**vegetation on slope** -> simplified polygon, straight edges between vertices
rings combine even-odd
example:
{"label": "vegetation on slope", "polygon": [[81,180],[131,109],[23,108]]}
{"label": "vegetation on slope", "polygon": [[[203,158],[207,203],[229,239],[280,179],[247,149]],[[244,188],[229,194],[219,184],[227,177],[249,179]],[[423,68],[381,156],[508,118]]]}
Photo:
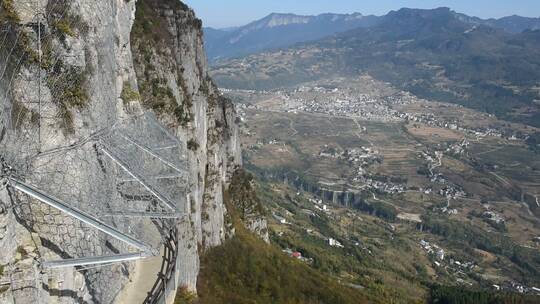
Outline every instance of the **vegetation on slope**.
{"label": "vegetation on slope", "polygon": [[[180,1],[166,0],[168,1],[144,0],[137,2],[135,21],[131,33],[132,51],[134,55],[134,60],[139,86],[142,104],[145,108],[150,109],[160,116],[172,116],[181,126],[186,127],[189,122],[193,120],[191,109],[193,105],[192,97],[188,91],[182,67],[179,72],[171,71],[171,73],[176,73],[176,86],[180,89],[181,99],[177,98],[174,94],[170,84],[165,75],[167,71],[165,67],[169,67],[171,49],[175,44],[175,39],[168,30],[168,21],[163,12],[168,10],[185,11],[190,9]],[[196,30],[200,30],[200,25],[198,19],[192,22]]]}
{"label": "vegetation on slope", "polygon": [[533,134],[525,141],[531,150],[537,152],[535,153],[540,153],[540,132],[538,132]]}
{"label": "vegetation on slope", "polygon": [[[406,239],[406,235],[395,231],[391,233],[382,220],[368,215],[345,231],[349,238],[355,239],[362,245],[351,246],[339,228],[346,217],[344,213],[338,221],[306,215],[301,212],[306,206],[302,199],[263,183],[253,188],[254,181],[250,174],[240,171],[233,178],[233,183],[225,196],[229,212],[228,219],[236,230],[236,235],[221,246],[205,253],[201,260],[201,271],[198,284],[199,297],[195,298],[184,290],[178,294],[177,303],[365,303],[442,303],[446,304],[491,303],[535,303],[539,297],[510,293],[497,293],[477,286],[471,289],[456,286],[451,276],[438,271],[437,285],[433,285],[433,269],[424,265],[425,259],[416,252],[415,245]],[[267,244],[255,235],[245,229],[242,223],[244,205],[241,200],[255,201],[255,205],[246,209],[260,208],[259,204],[272,210],[287,210],[294,215],[295,225],[271,226],[272,241],[274,245]],[[487,236],[462,225],[444,227],[435,219],[424,218],[425,228],[435,234],[447,236],[450,242],[469,247],[468,241],[481,242],[470,245],[491,251],[504,250],[505,246],[501,240],[485,239]],[[297,225],[336,239],[345,244],[344,248],[329,247],[327,243],[302,229]],[[281,252],[280,248],[288,248],[301,253],[303,257],[314,260],[308,263],[290,257]],[[526,262],[528,258],[520,257],[521,261]],[[377,242],[371,243],[370,238],[375,238]],[[365,236],[356,236],[356,231]],[[389,241],[383,240],[392,235]],[[278,229],[283,232],[278,236]],[[354,285],[357,289],[347,287]]]}
{"label": "vegetation on slope", "polygon": [[435,304],[465,304],[469,303],[480,304],[529,304],[538,303],[538,298],[533,296],[529,296],[518,294],[512,294],[475,290],[464,289],[460,287],[434,286],[431,291],[430,298],[430,303]]}
{"label": "vegetation on slope", "polygon": [[341,285],[336,281],[305,265],[288,257],[271,245],[265,243],[257,237],[241,228],[237,230],[236,236],[220,247],[210,250],[202,259],[203,268],[199,280],[200,303],[324,303],[365,303],[365,299],[359,292]]}
{"label": "vegetation on slope", "polygon": [[[472,226],[461,222],[433,217],[423,216],[423,230],[444,237],[449,243],[459,247],[466,251],[472,251],[475,249],[480,249],[498,255],[506,257],[511,262],[512,267],[504,270],[509,271],[515,271],[517,276],[522,276],[522,281],[534,285],[539,284],[538,278],[540,274],[540,253],[536,249],[524,247],[517,244],[508,237],[500,233],[487,233],[478,228]],[[499,267],[506,267],[502,262]]]}
{"label": "vegetation on slope", "polygon": [[232,191],[226,192],[226,199],[231,219],[236,231],[235,236],[223,245],[210,250],[202,257],[198,288],[199,296],[198,303],[210,304],[217,303],[322,303],[366,303],[366,299],[360,291],[344,286],[334,279],[298,261],[287,256],[274,246],[267,244],[258,237],[245,229],[241,222],[242,214],[233,207],[242,199],[256,197],[255,193],[245,193],[245,189],[253,189],[243,183],[250,183],[251,179],[247,174],[236,175],[230,188]]}

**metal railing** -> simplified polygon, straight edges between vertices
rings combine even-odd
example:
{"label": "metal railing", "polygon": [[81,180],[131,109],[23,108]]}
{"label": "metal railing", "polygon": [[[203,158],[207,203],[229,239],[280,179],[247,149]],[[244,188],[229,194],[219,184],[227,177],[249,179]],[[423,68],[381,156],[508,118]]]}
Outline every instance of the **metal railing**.
{"label": "metal railing", "polygon": [[176,269],[178,249],[178,234],[176,228],[172,228],[169,237],[164,245],[164,249],[163,258],[160,270],[157,275],[157,279],[151,290],[148,293],[148,295],[142,304],[165,304],[167,299],[171,296],[171,292],[175,292],[177,287],[176,284]]}

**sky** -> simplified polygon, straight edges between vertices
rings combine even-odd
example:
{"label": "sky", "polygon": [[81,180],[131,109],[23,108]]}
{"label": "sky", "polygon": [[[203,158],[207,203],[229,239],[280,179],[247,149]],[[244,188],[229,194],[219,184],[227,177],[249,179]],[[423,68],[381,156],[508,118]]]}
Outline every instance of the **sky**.
{"label": "sky", "polygon": [[205,26],[221,28],[244,25],[274,12],[281,13],[292,13],[306,15],[311,15],[323,13],[349,13],[358,12],[366,15],[370,14],[383,15],[392,10],[396,10],[403,7],[416,8],[434,8],[443,6],[448,7],[458,12],[483,18],[498,18],[514,14],[529,17],[540,17],[540,0],[406,0],[181,0],[194,9],[198,17],[202,19]]}

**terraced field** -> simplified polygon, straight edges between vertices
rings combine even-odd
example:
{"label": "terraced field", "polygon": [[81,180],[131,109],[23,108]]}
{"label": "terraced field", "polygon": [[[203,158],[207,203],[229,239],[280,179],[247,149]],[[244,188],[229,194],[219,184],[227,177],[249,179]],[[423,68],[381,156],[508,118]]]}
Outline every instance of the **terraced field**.
{"label": "terraced field", "polygon": [[[385,121],[351,115],[290,110],[291,105],[302,104],[294,99],[298,92],[275,92],[235,93],[233,98],[249,105],[242,111],[244,136],[243,146],[247,164],[261,179],[273,194],[281,197],[268,200],[269,210],[287,219],[288,225],[273,221],[271,228],[275,241],[287,248],[292,246],[314,259],[314,265],[352,284],[367,284],[376,289],[366,278],[382,280],[384,286],[393,286],[386,295],[397,303],[404,299],[412,300],[426,291],[422,285],[411,282],[421,277],[423,283],[455,284],[456,280],[463,283],[489,287],[494,284],[507,285],[511,282],[540,285],[539,242],[534,239],[540,235],[540,209],[531,208],[531,198],[540,195],[540,156],[529,149],[522,140],[509,138],[508,134],[535,132],[531,127],[497,120],[491,116],[457,106],[418,100],[389,107],[388,113],[410,113],[428,120],[389,119]],[[373,256],[385,263],[384,267],[363,252],[357,260],[350,260],[351,250],[334,250],[326,255],[327,245],[323,240],[330,237],[340,240],[345,247],[366,246]],[[368,102],[370,109],[384,109],[389,103],[376,92],[396,94],[395,90],[381,90],[380,85],[369,81],[370,86],[360,86],[373,94]],[[334,95],[317,95],[310,91],[301,97],[314,106],[319,102],[327,103],[330,98],[345,99],[333,87],[344,91],[343,83],[320,90]],[[442,247],[451,260],[438,260],[417,245],[422,239]],[[466,269],[454,266],[452,260],[473,265]],[[329,206],[326,212],[314,202],[320,200]],[[339,259],[351,262],[350,268],[339,265]],[[405,256],[395,257],[396,250],[406,252]],[[348,90],[355,92],[358,86]]]}

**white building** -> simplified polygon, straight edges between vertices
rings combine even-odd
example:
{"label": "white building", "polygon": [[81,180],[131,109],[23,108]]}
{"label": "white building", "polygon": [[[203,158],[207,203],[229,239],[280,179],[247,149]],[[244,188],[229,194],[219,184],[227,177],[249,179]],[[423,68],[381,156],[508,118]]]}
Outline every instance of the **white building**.
{"label": "white building", "polygon": [[287,224],[287,223],[286,219],[282,217],[275,214],[273,216],[279,223],[283,224]]}
{"label": "white building", "polygon": [[436,256],[438,260],[443,261],[445,256],[445,253],[443,249],[439,249],[437,252]]}
{"label": "white building", "polygon": [[333,247],[345,248],[344,247],[339,241],[338,241],[332,238],[329,238],[329,245]]}

